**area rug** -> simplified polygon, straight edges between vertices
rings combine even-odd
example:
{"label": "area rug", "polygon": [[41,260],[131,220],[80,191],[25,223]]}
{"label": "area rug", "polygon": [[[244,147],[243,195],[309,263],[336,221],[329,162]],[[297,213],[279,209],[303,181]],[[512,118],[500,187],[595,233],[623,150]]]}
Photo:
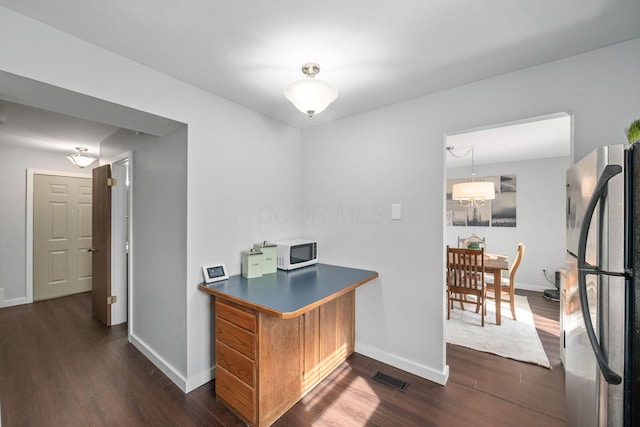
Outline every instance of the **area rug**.
{"label": "area rug", "polygon": [[492,354],[549,368],[550,364],[536,330],[532,314],[526,297],[516,295],[515,300],[517,322],[513,320],[510,308],[508,303],[503,302],[501,307],[502,321],[500,326],[495,324],[495,302],[487,301],[487,314],[484,327],[481,326],[480,313],[475,313],[475,304],[465,303],[465,310],[461,310],[457,301],[451,311],[451,320],[446,320],[446,306],[445,310],[445,321],[447,342],[453,344]]}

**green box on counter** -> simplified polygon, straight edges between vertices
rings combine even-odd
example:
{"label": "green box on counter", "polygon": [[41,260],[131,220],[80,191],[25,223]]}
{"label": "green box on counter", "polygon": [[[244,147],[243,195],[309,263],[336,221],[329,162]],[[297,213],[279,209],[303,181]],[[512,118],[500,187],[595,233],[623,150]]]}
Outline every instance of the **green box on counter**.
{"label": "green box on counter", "polygon": [[263,252],[252,249],[248,251],[242,252],[242,275],[246,278],[250,279],[251,278],[262,277],[262,266]]}
{"label": "green box on counter", "polygon": [[262,274],[269,274],[277,272],[277,245],[269,243],[266,241],[262,243],[254,244],[254,250],[260,251],[263,253],[262,264]]}

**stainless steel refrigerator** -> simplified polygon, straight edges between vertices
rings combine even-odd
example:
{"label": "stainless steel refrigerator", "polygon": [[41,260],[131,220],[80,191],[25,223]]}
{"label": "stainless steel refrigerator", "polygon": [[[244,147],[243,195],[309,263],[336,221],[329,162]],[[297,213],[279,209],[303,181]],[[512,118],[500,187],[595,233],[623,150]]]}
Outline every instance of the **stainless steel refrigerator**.
{"label": "stainless steel refrigerator", "polygon": [[640,284],[636,273],[640,271],[640,144],[601,147],[578,162],[567,171],[567,302],[563,307],[567,416],[568,426],[640,426]]}

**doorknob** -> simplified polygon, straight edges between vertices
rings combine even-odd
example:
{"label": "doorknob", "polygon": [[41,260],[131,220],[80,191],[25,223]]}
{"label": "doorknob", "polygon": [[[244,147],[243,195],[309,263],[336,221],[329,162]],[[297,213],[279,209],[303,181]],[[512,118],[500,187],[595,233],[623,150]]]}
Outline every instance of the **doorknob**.
{"label": "doorknob", "polygon": [[91,247],[87,249],[87,252],[96,252],[96,251],[95,247]]}

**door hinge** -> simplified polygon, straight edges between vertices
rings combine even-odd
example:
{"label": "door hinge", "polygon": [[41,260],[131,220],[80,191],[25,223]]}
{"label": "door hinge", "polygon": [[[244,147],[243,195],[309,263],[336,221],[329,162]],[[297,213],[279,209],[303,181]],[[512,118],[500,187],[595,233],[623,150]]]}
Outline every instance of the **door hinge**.
{"label": "door hinge", "polygon": [[117,302],[117,296],[113,295],[115,296],[108,296],[107,299],[107,305],[113,304]]}
{"label": "door hinge", "polygon": [[107,186],[112,187],[117,185],[117,179],[115,178],[108,178],[107,181]]}

